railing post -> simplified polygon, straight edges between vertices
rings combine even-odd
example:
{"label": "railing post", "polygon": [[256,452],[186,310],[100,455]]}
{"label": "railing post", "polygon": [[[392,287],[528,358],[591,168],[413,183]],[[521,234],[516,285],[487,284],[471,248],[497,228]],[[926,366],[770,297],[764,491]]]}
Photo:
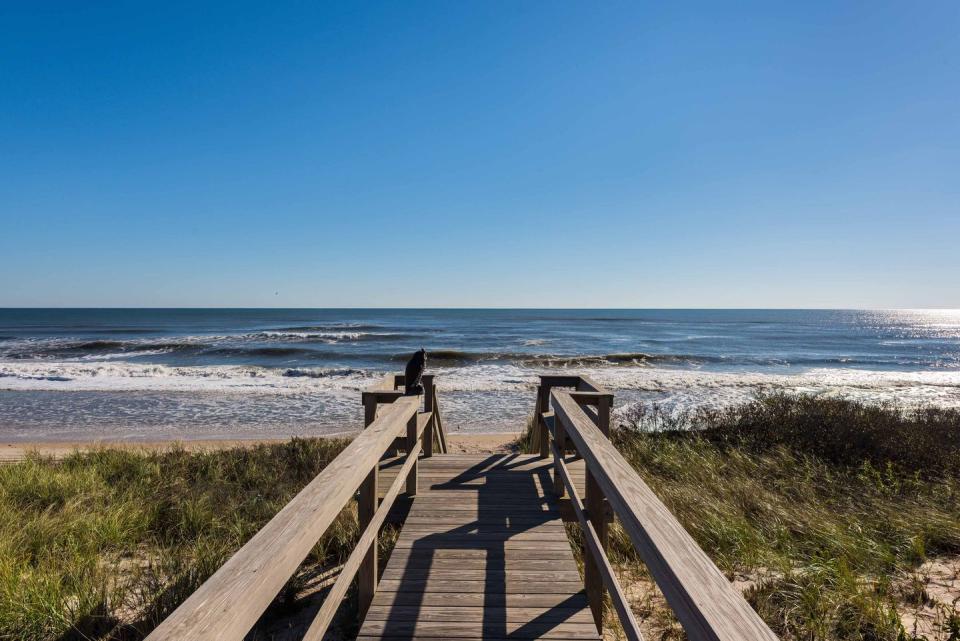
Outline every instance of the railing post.
{"label": "railing post", "polygon": [[[608,511],[606,498],[588,466],[586,466],[585,481],[586,496],[584,501],[588,517],[594,527],[603,550],[606,551],[608,539],[607,516]],[[588,599],[598,632],[602,632],[604,607],[604,587],[601,573],[590,553],[585,555],[585,585]],[[610,425],[610,413],[612,402],[612,395],[605,395],[598,398],[597,415],[597,426],[604,436],[609,437]]]}
{"label": "railing post", "polygon": [[424,390],[424,412],[431,413],[431,418],[424,430],[422,445],[425,458],[432,457],[433,453],[435,417],[432,414],[435,408],[435,398],[434,375],[422,375],[422,383]]}
{"label": "railing post", "polygon": [[546,458],[550,455],[550,438],[549,431],[546,424],[542,419],[542,413],[547,411],[549,407],[549,403],[550,387],[542,384],[537,388],[538,392],[537,415],[535,416],[536,428],[538,430],[540,451],[539,456],[541,459]]}
{"label": "railing post", "polygon": [[[361,563],[358,573],[359,616],[362,621],[376,593],[378,580],[378,543],[374,541]],[[359,488],[358,507],[358,517],[360,533],[366,529],[374,517],[378,506],[378,464],[374,464],[373,468]]]}
{"label": "railing post", "polygon": [[559,458],[554,453],[554,492],[558,498],[564,497],[565,489],[560,468],[561,460],[565,455],[564,449],[566,440],[564,428],[561,421],[554,415],[554,427],[555,443]]}
{"label": "railing post", "polygon": [[375,395],[364,393],[362,396],[362,401],[364,408],[364,428],[365,428],[372,424],[376,418],[378,402]]}
{"label": "railing post", "polygon": [[[407,433],[406,446],[408,453],[413,452],[417,442],[417,433],[418,415],[415,413],[407,423]],[[408,475],[406,486],[406,491],[409,496],[416,496],[418,488],[418,463],[414,462]]]}
{"label": "railing post", "polygon": [[433,411],[434,399],[433,391],[434,387],[434,375],[428,374],[424,374],[421,380],[424,396],[424,411],[429,412]]}

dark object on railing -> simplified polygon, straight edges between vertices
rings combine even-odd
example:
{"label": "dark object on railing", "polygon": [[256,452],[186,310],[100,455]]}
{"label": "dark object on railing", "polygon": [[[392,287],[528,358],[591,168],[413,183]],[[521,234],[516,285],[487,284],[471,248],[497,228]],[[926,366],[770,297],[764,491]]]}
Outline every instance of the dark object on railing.
{"label": "dark object on railing", "polygon": [[415,352],[406,365],[404,377],[405,391],[405,395],[418,395],[424,392],[421,382],[421,378],[424,372],[426,360],[426,352],[422,347],[419,351]]}
{"label": "dark object on railing", "polygon": [[[379,406],[391,404],[405,395],[398,387],[405,386],[405,375],[395,374],[388,374],[376,384],[364,390],[361,397],[364,408],[364,427],[368,426],[373,423],[377,416]],[[422,378],[423,396],[423,413],[429,416],[431,425],[428,429],[433,434],[433,438],[424,444],[424,453],[431,456],[434,452],[434,442],[437,447],[437,453],[447,453],[446,435],[439,406],[437,402],[437,393],[433,374],[423,374]],[[393,456],[399,449],[403,449],[403,439],[399,438],[395,443],[395,447],[387,452]]]}

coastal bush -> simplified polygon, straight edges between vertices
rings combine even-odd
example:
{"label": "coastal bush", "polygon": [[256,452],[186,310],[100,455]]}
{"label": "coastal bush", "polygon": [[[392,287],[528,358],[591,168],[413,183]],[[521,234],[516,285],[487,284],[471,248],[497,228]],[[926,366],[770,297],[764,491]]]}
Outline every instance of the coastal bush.
{"label": "coastal bush", "polygon": [[754,451],[763,451],[781,445],[839,464],[857,466],[865,462],[879,468],[892,467],[898,472],[916,474],[929,478],[960,475],[960,410],[953,408],[925,407],[902,409],[888,405],[875,405],[838,398],[777,393],[762,395],[750,402],[715,411],[701,411],[694,416],[695,423],[710,440],[725,442]]}
{"label": "coastal bush", "polygon": [[[60,462],[34,456],[15,464],[0,466],[0,638],[13,640],[76,639],[141,639],[207,578],[341,451],[349,441],[342,439],[294,439],[290,442],[211,452],[189,452],[179,449],[151,453],[105,448],[73,455]],[[346,559],[358,535],[355,505],[348,506],[312,552],[307,563],[327,565]]]}
{"label": "coastal bush", "polygon": [[[748,403],[717,411],[668,412],[654,404],[633,406],[619,416],[611,441],[724,573],[743,589],[748,600],[781,639],[860,639],[899,641],[909,640],[916,630],[904,625],[900,614],[927,598],[913,596],[905,588],[925,560],[960,556],[960,411],[935,408],[909,410],[820,397],[774,394],[760,396]],[[625,533],[616,522],[611,527],[609,555],[634,596],[633,606],[644,621],[647,638],[682,638],[682,634]],[[944,628],[927,638],[958,639],[955,603],[953,616],[944,617]],[[578,528],[571,528],[572,537],[579,540]]]}
{"label": "coastal bush", "polygon": [[[795,639],[897,639],[900,632],[894,578],[909,572],[929,557],[960,554],[960,479],[951,476],[929,481],[866,464],[852,468],[777,444],[759,452],[713,441],[696,432],[651,433],[622,428],[613,434],[615,444],[698,543],[728,576],[748,577],[753,584],[747,598],[781,637]],[[642,566],[621,528],[612,529],[612,554],[622,566]]]}
{"label": "coastal bush", "polygon": [[[729,409],[680,415],[649,406],[628,412],[612,435],[613,442],[694,538],[728,576],[748,580],[747,598],[782,639],[900,639],[909,637],[897,614],[903,605],[898,582],[930,557],[960,554],[960,476],[958,470],[960,411],[929,408],[907,411],[844,400],[774,394]],[[623,566],[643,569],[622,529],[613,527],[612,552]]]}

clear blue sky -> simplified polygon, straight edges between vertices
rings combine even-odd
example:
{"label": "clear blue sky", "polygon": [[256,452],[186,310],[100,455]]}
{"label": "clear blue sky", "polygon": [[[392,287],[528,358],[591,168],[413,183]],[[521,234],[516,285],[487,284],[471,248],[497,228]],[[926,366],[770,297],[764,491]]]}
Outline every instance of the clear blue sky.
{"label": "clear blue sky", "polygon": [[960,307],[960,1],[734,3],[484,2],[390,3],[4,2],[0,12],[0,306],[231,306]]}

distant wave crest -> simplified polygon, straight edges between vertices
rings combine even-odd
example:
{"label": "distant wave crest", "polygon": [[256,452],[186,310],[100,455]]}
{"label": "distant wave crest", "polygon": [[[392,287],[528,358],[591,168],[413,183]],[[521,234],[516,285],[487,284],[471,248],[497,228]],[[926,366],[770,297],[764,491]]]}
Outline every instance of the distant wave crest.
{"label": "distant wave crest", "polygon": [[[215,356],[257,356],[262,357],[308,355],[315,353],[310,345],[328,345],[366,341],[388,342],[403,339],[406,335],[387,333],[373,334],[362,332],[345,331],[337,332],[298,332],[265,331],[231,336],[182,336],[174,340],[154,339],[110,340],[105,339],[87,340],[65,339],[17,339],[10,336],[0,348],[0,357],[17,360],[34,359],[70,359],[125,356],[133,357],[148,354],[206,355]],[[298,347],[290,347],[292,342]]]}
{"label": "distant wave crest", "polygon": [[[635,353],[617,353],[601,355],[559,355],[504,352],[477,352],[454,350],[428,350],[427,354],[428,362],[440,365],[464,365],[487,361],[511,362],[530,366],[543,367],[607,366],[628,365],[642,365],[656,363],[682,363],[691,364],[711,362],[722,360],[713,357],[686,355]],[[408,355],[395,355],[394,360],[404,360]]]}

